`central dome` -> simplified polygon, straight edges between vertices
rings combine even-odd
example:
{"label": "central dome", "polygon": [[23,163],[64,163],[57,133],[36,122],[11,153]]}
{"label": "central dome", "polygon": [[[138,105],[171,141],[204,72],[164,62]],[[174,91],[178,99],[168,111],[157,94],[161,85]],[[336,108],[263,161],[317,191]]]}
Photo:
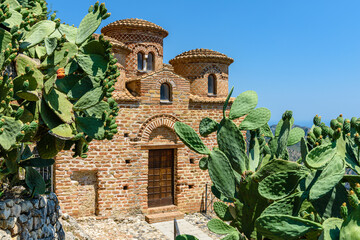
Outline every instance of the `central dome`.
{"label": "central dome", "polygon": [[164,38],[168,35],[168,31],[167,31],[161,27],[160,26],[148,21],[142,19],[132,18],[128,18],[130,19],[126,19],[118,20],[109,24],[101,29],[101,32],[105,34],[110,31],[111,31],[115,29],[140,29],[151,30],[159,32]]}

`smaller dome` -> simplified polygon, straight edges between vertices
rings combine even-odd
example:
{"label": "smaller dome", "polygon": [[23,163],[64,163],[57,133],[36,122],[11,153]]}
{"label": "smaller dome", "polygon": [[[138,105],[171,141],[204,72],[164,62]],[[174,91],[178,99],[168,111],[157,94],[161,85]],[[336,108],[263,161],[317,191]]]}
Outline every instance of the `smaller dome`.
{"label": "smaller dome", "polygon": [[124,29],[128,28],[143,29],[158,31],[164,38],[168,35],[168,31],[167,31],[161,27],[160,26],[148,21],[141,19],[134,18],[130,18],[128,19],[118,20],[109,24],[101,29],[101,32],[105,34],[108,32],[112,31],[115,29]]}
{"label": "smaller dome", "polygon": [[234,60],[226,55],[216,51],[208,49],[204,49],[200,48],[202,49],[195,49],[181,53],[174,58],[169,61],[170,64],[175,64],[181,62],[186,62],[191,61],[196,59],[197,60],[213,61],[229,64],[233,63]]}

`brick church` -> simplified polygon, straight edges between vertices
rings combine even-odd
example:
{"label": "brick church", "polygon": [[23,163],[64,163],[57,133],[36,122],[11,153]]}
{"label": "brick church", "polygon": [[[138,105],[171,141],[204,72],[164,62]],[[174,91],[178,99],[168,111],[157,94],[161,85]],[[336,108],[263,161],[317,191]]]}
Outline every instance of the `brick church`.
{"label": "brick church", "polygon": [[[75,217],[96,215],[108,216],[127,211],[141,211],[147,214],[155,214],[161,212],[190,212],[199,211],[204,198],[205,184],[210,181],[207,172],[199,169],[198,162],[202,156],[194,153],[179,140],[174,131],[174,122],[179,121],[187,123],[198,131],[199,122],[205,117],[210,117],[217,121],[221,121],[223,104],[228,93],[228,67],[234,60],[216,51],[205,49],[196,49],[184,52],[171,59],[168,64],[163,63],[163,39],[169,34],[166,30],[156,24],[140,19],[125,19],[113,22],[101,29],[102,34],[113,44],[113,52],[118,60],[121,74],[115,87],[114,98],[118,103],[120,110],[117,118],[118,132],[111,141],[91,142],[87,159],[72,158],[71,152],[63,152],[57,159],[54,168],[54,188],[63,211]],[[212,134],[203,140],[211,149],[216,143],[216,135]]]}

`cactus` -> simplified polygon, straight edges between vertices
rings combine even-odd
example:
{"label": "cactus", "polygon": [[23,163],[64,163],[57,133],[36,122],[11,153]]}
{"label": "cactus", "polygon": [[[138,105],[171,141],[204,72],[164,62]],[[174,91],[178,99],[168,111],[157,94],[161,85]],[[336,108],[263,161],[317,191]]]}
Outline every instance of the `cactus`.
{"label": "cactus", "polygon": [[[109,16],[104,4],[99,5],[87,14],[81,23],[79,29],[60,23],[60,19],[56,19],[55,12],[49,19],[45,0],[20,1],[12,0],[0,2],[0,21],[4,27],[0,27],[0,33],[3,37],[0,42],[0,66],[1,70],[0,81],[0,159],[5,163],[1,165],[0,178],[14,185],[23,184],[17,177],[20,167],[25,169],[25,183],[31,195],[44,193],[45,185],[41,177],[33,167],[41,167],[50,165],[54,163],[53,158],[63,149],[70,149],[74,146],[74,156],[86,157],[89,142],[94,139],[98,140],[111,139],[117,131],[115,120],[118,111],[117,104],[111,97],[114,90],[113,86],[119,74],[116,65],[116,59],[111,53],[111,44],[102,37],[97,40],[92,39],[92,35],[99,26],[102,20]],[[28,146],[35,144],[41,158],[35,158],[30,154],[24,154],[30,150]]]}
{"label": "cactus", "polygon": [[[200,122],[199,131],[203,138],[216,131],[218,147],[210,151],[191,127],[181,122],[175,123],[175,132],[188,147],[200,154],[207,155],[200,160],[199,165],[202,170],[207,170],[213,183],[212,191],[217,198],[223,201],[233,203],[229,206],[221,202],[214,203],[214,209],[219,219],[214,219],[209,222],[208,226],[210,230],[218,234],[226,235],[224,239],[260,239],[264,237],[274,239],[319,239],[356,239],[359,219],[359,201],[360,187],[358,175],[346,175],[347,168],[351,168],[355,173],[360,174],[359,160],[360,154],[360,142],[359,127],[360,123],[357,118],[345,119],[341,116],[331,121],[329,127],[324,124],[318,115],[314,117],[314,126],[305,138],[305,132],[297,127],[293,128],[294,120],[292,111],[286,111],[276,127],[275,134],[272,134],[267,123],[270,115],[267,110],[260,108],[254,109],[257,104],[257,96],[255,92],[248,91],[239,95],[231,106],[229,116],[225,114],[232,90],[224,104],[223,119],[218,123],[207,117]],[[301,143],[301,158],[295,163],[288,160],[288,146]],[[247,147],[241,131],[250,131],[249,147]],[[247,115],[239,127],[231,120]],[[346,197],[345,183],[349,183],[353,188]],[[352,207],[350,212],[347,208],[347,203]],[[344,224],[341,215],[345,219]]]}

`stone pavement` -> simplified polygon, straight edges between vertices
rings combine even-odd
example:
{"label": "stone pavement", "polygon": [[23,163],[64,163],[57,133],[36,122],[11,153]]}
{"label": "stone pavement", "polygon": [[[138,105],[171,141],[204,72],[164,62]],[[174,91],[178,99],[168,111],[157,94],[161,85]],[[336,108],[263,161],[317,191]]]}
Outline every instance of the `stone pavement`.
{"label": "stone pavement", "polygon": [[[200,240],[212,240],[214,239],[210,237],[204,232],[199,228],[190,223],[183,219],[179,219],[181,220],[177,220],[178,227],[180,232],[180,234],[187,234],[192,235],[196,237]],[[156,223],[150,224],[154,227],[160,231],[166,236],[170,239],[174,239],[174,220],[170,221]]]}

